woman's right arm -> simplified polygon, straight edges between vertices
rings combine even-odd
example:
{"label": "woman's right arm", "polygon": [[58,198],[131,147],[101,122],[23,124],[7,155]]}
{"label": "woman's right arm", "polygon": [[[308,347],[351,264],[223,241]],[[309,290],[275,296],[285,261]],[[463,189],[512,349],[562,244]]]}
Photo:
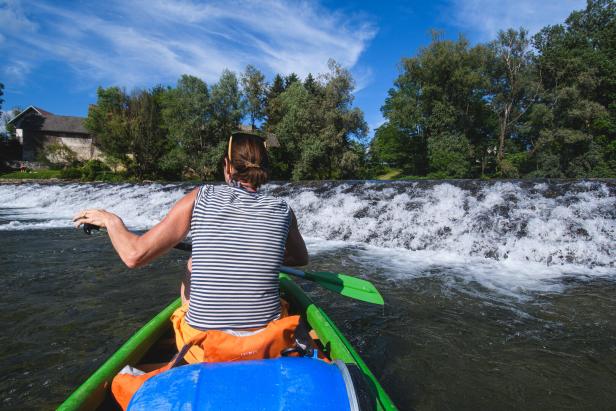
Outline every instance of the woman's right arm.
{"label": "woman's right arm", "polygon": [[124,263],[130,268],[140,267],[152,261],[172,248],[188,234],[194,205],[198,192],[198,188],[190,192],[177,202],[161,222],[142,235],[134,234],[127,229],[120,217],[105,210],[95,209],[84,210],[77,213],[74,219],[76,228],[85,223],[107,228],[107,232],[116,251]]}
{"label": "woman's right arm", "polygon": [[303,266],[308,264],[309,259],[308,254],[304,240],[299,230],[296,217],[292,209],[291,212],[291,224],[290,226],[286,244],[284,260],[284,265],[291,266]]}

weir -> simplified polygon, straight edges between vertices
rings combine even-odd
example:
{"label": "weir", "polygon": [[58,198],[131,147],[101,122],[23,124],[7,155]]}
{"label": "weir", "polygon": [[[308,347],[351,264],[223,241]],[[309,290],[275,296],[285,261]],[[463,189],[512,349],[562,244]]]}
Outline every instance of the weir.
{"label": "weir", "polygon": [[[270,184],[265,189],[275,195],[285,198],[297,214],[301,229],[307,236],[321,239],[363,243],[380,247],[440,251],[467,256],[477,256],[491,259],[541,262],[547,265],[564,264],[578,264],[590,267],[614,267],[616,258],[616,181],[546,182],[421,181],[417,182],[342,182]],[[75,211],[86,207],[107,208],[117,213],[133,228],[144,229],[157,223],[179,198],[194,187],[183,184],[119,185],[103,184],[23,185],[0,185],[0,230],[70,227],[70,219]]]}
{"label": "weir", "polygon": [[[264,188],[272,194],[286,199],[297,215],[301,231],[309,238],[312,254],[324,248],[360,247],[357,258],[381,267],[388,266],[407,275],[420,265],[424,269],[429,265],[464,267],[463,272],[484,273],[482,282],[506,282],[509,289],[521,286],[542,289],[526,282],[569,275],[616,275],[616,181],[497,181],[462,180],[453,181],[372,182],[368,181],[273,183]],[[70,227],[72,214],[82,208],[106,208],[118,214],[133,229],[145,229],[157,223],[177,200],[196,186],[184,184],[76,184],[28,184],[0,186],[0,230],[25,230]]]}

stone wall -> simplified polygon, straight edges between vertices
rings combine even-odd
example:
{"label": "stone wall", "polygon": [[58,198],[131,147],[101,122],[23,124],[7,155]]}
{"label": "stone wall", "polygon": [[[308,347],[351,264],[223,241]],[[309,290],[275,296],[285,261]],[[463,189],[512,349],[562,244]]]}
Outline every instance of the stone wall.
{"label": "stone wall", "polygon": [[[24,130],[23,143],[23,160],[28,161],[34,161],[38,160],[38,154],[45,150],[48,145],[55,144],[60,144],[73,151],[79,161],[85,161],[93,159],[103,160],[103,154],[93,143],[93,138],[90,136],[83,136],[78,134],[62,133],[55,135],[48,132],[38,131]],[[52,158],[47,159],[52,162],[62,162],[62,159]]]}

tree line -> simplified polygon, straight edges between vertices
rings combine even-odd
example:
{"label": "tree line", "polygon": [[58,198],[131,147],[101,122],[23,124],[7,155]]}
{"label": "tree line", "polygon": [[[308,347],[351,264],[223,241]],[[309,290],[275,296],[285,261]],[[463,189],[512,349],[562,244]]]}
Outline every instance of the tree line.
{"label": "tree line", "polygon": [[275,76],[271,84],[266,83],[264,74],[251,65],[239,76],[228,70],[224,71],[218,81],[210,85],[195,76],[182,75],[175,87],[158,86],[144,90],[137,89],[129,93],[117,87],[99,88],[97,92],[97,103],[90,107],[85,125],[96,137],[97,144],[106,155],[108,163],[119,166],[140,178],[157,178],[178,179],[188,175],[210,180],[221,177],[220,161],[226,149],[231,132],[240,129],[242,120],[246,118],[252,130],[265,136],[273,133],[278,144],[270,149],[273,179],[326,179],[349,178],[356,176],[365,156],[364,146],[359,143],[367,137],[367,126],[359,109],[352,107],[354,82],[350,73],[332,60],[328,64],[329,71],[315,77],[310,74],[303,80],[295,74]]}
{"label": "tree line", "polygon": [[374,161],[382,166],[401,168],[407,175],[449,178],[503,177],[508,178],[531,177],[553,178],[616,177],[616,3],[612,0],[589,0],[586,9],[572,12],[564,23],[545,27],[531,38],[525,29],[501,31],[493,41],[472,46],[463,36],[456,40],[443,40],[440,33],[433,33],[432,42],[414,57],[402,59],[402,69],[382,108],[386,122],[376,130],[370,151]]}
{"label": "tree line", "polygon": [[461,35],[457,40],[444,39],[442,33],[433,30],[431,43],[412,57],[402,59],[400,73],[381,108],[385,121],[368,141],[368,128],[361,110],[353,105],[354,80],[349,71],[330,59],[327,72],[301,78],[295,74],[274,76],[270,83],[258,69],[250,65],[239,75],[226,69],[212,85],[192,75],[183,75],[173,87],[158,86],[129,92],[118,87],[98,88],[96,104],[91,106],[85,123],[111,166],[137,178],[179,179],[192,177],[209,180],[222,178],[220,164],[230,133],[246,123],[254,132],[275,136],[278,145],[270,148],[272,179],[338,179],[373,178],[392,170],[407,178],[555,178],[616,177],[616,0],[588,0],[586,9],[572,12],[563,24],[547,26],[531,37],[524,28],[501,31],[493,41],[473,45]]}

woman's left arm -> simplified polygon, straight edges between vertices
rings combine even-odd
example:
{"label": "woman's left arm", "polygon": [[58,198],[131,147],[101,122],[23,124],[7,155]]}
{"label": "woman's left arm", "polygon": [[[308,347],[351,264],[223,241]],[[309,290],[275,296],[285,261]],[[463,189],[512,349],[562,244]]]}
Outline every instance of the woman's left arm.
{"label": "woman's left arm", "polygon": [[143,266],[169,250],[185,238],[189,231],[193,208],[198,192],[198,188],[186,195],[176,203],[162,221],[141,236],[131,233],[124,224],[121,218],[110,212],[100,209],[91,209],[83,210],[76,214],[73,221],[76,228],[84,224],[91,224],[106,228],[113,245],[123,262],[130,268]]}

